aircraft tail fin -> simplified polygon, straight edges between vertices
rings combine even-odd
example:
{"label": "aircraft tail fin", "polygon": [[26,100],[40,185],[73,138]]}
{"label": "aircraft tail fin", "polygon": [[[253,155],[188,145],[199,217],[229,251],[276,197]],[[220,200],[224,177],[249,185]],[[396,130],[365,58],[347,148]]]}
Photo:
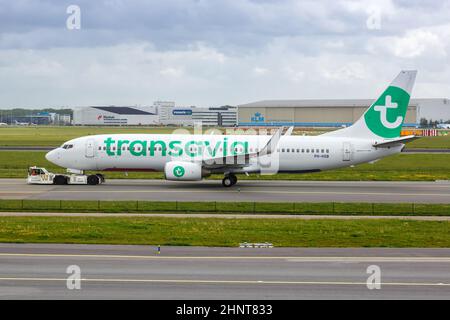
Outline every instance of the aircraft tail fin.
{"label": "aircraft tail fin", "polygon": [[401,129],[405,118],[409,103],[411,93],[415,80],[417,72],[415,69],[410,71],[401,71],[397,76],[380,96],[366,111],[362,117],[355,122],[352,126],[324,134],[328,136],[360,138],[390,139],[400,137]]}

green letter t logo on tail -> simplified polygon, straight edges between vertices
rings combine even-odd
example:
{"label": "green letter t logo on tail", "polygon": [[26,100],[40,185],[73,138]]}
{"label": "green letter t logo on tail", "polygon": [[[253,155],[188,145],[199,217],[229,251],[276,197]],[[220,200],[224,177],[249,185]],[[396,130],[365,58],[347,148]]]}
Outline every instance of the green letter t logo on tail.
{"label": "green letter t logo on tail", "polygon": [[398,75],[380,97],[375,101],[364,115],[364,121],[369,130],[376,135],[383,138],[396,138],[400,136],[401,129],[406,115],[413,85],[414,84],[417,71],[412,70],[410,71],[401,71]]}
{"label": "green letter t logo on tail", "polygon": [[370,108],[364,116],[367,127],[374,133],[379,136],[385,138],[395,138],[400,136],[401,128],[404,121],[410,98],[410,96],[407,92],[400,88],[392,86],[389,86]]}

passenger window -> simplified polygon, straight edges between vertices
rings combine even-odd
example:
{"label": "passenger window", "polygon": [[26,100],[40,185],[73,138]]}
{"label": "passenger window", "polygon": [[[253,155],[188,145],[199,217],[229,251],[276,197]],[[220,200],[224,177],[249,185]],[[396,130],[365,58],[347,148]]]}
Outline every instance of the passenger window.
{"label": "passenger window", "polygon": [[321,149],[321,153],[324,153],[324,149]]}
{"label": "passenger window", "polygon": [[308,149],[306,149],[306,152],[309,153],[311,151]]}
{"label": "passenger window", "polygon": [[326,153],[329,153],[329,149],[326,149]]}
{"label": "passenger window", "polygon": [[282,152],[285,152],[285,149],[282,149]]}
{"label": "passenger window", "polygon": [[311,149],[311,153],[314,153],[314,149]]}

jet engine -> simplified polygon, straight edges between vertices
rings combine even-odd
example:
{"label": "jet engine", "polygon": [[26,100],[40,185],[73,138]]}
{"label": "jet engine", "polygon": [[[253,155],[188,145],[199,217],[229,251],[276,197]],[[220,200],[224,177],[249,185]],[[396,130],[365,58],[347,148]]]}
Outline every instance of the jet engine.
{"label": "jet engine", "polygon": [[203,169],[202,168],[201,164],[190,162],[176,161],[172,161],[165,164],[164,170],[166,180],[185,181],[196,181],[200,180],[204,177],[209,175],[209,172]]}

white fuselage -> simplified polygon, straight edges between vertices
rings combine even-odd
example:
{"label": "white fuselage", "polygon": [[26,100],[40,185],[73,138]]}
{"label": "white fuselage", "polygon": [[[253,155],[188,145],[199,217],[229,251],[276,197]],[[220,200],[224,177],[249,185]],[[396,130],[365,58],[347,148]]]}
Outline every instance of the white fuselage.
{"label": "white fuselage", "polygon": [[[213,159],[245,153],[254,153],[260,151],[267,143],[271,137],[254,135],[189,135],[167,134],[112,134],[88,136],[71,140],[65,143],[66,148],[60,147],[49,152],[46,157],[50,161],[62,167],[81,170],[118,171],[163,171],[166,164],[171,161],[201,162],[209,159]],[[311,172],[339,168],[372,161],[401,151],[403,145],[387,148],[374,148],[372,139],[362,139],[326,136],[282,136],[275,152],[269,156],[265,156],[271,163],[267,172]],[[251,159],[247,166],[240,167],[222,167],[218,166],[211,172],[232,172],[236,173],[251,172],[264,172],[268,161],[256,157]]]}

